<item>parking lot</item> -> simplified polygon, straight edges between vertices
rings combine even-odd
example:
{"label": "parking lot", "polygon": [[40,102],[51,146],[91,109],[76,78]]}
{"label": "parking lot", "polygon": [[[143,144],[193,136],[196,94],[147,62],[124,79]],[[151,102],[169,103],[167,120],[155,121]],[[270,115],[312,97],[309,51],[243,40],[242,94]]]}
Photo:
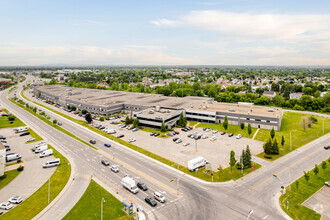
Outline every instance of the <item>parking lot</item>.
{"label": "parking lot", "polygon": [[[53,158],[53,155],[45,158],[39,158],[39,154],[36,154],[30,150],[34,146],[40,142],[26,143],[27,139],[31,137],[30,135],[20,137],[19,134],[14,132],[12,128],[4,128],[0,130],[0,135],[5,136],[8,145],[10,146],[11,150],[6,153],[16,153],[21,155],[24,163],[24,170],[13,180],[10,183],[0,190],[0,203],[8,201],[9,198],[16,196],[21,196],[23,200],[27,198],[31,195],[37,190],[48,180],[55,170],[56,168],[43,169],[42,164],[49,160]],[[16,164],[15,161],[10,163]]]}
{"label": "parking lot", "polygon": [[324,186],[324,187],[311,197],[307,200],[302,204],[322,215],[322,220],[330,220],[330,187]]}

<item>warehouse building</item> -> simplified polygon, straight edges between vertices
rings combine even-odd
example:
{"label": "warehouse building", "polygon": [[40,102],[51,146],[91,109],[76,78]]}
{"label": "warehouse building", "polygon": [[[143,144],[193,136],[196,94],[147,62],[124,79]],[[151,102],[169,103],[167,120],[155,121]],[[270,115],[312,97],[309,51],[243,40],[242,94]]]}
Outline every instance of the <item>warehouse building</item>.
{"label": "warehouse building", "polygon": [[66,106],[74,106],[80,111],[84,109],[91,113],[106,116],[116,113],[123,112],[131,114],[134,118],[138,118],[141,125],[144,126],[160,128],[163,121],[167,128],[173,128],[179,119],[181,112],[188,120],[209,123],[222,123],[226,115],[228,120],[229,124],[239,125],[244,122],[247,126],[249,122],[252,127],[279,130],[281,125],[282,113],[282,109],[262,106],[256,106],[246,103],[241,103],[235,104],[215,102],[213,98],[188,96],[183,98],[177,97],[170,97],[157,94],[151,94],[106,90],[94,89],[76,88],[60,85],[52,85],[48,86],[35,87],[34,90],[35,95],[58,104]]}

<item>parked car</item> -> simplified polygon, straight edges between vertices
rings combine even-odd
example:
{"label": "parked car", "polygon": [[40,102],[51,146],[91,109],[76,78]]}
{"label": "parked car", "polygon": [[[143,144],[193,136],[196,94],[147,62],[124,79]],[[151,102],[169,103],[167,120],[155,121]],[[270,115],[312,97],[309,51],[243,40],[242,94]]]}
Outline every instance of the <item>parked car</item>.
{"label": "parked car", "polygon": [[23,201],[22,197],[18,196],[14,196],[16,197],[11,197],[9,200],[10,203],[15,204],[19,204]]}
{"label": "parked car", "polygon": [[236,136],[236,139],[240,139],[242,136],[243,135],[239,134]]}
{"label": "parked car", "polygon": [[329,187],[330,187],[330,181],[326,181],[328,182],[325,182],[325,185]]}
{"label": "parked car", "polygon": [[136,140],[136,138],[130,138],[128,141],[129,143],[137,141]]}
{"label": "parked car", "polygon": [[25,136],[30,134],[30,132],[25,132],[21,134],[19,135],[21,136]]}
{"label": "parked car", "polygon": [[91,145],[92,144],[96,144],[96,141],[94,140],[90,140]]}
{"label": "parked car", "polygon": [[326,150],[330,149],[330,145],[326,146],[324,146],[324,150],[325,148]]}
{"label": "parked car", "polygon": [[123,138],[124,136],[124,134],[121,134],[116,137],[118,138]]}
{"label": "parked car", "polygon": [[218,133],[218,130],[216,129],[211,132],[214,134]]}
{"label": "parked car", "polygon": [[159,136],[161,134],[159,133],[155,133],[154,136],[155,137]]}
{"label": "parked car", "polygon": [[234,134],[233,133],[229,133],[228,136],[228,137],[232,137]]}
{"label": "parked car", "polygon": [[157,201],[156,203],[155,199],[151,198],[153,197],[147,196],[145,197],[145,201],[149,204],[154,207],[157,205]]}
{"label": "parked car", "polygon": [[109,161],[105,159],[102,159],[101,162],[103,165],[108,166],[110,165]]}
{"label": "parked car", "polygon": [[170,132],[165,135],[172,137],[174,135]]}
{"label": "parked car", "polygon": [[8,210],[12,208],[14,206],[9,202],[3,202],[5,203],[1,203],[0,206],[1,209]]}
{"label": "parked car", "polygon": [[27,142],[30,142],[35,141],[35,138],[31,137],[32,138],[28,138]]}
{"label": "parked car", "polygon": [[189,130],[186,128],[182,128],[181,131],[187,132]]}
{"label": "parked car", "polygon": [[177,131],[172,131],[177,135],[180,133]]}
{"label": "parked car", "polygon": [[140,129],[136,128],[134,128],[133,127],[132,132],[138,131]]}
{"label": "parked car", "polygon": [[138,181],[137,186],[144,191],[147,191],[148,189],[148,188],[146,184],[141,182],[139,182]]}
{"label": "parked car", "polygon": [[176,137],[172,139],[175,143],[179,138]]}
{"label": "parked car", "polygon": [[179,138],[179,139],[174,142],[177,143],[177,144],[182,142],[182,139]]}
{"label": "parked car", "polygon": [[212,140],[212,142],[216,140],[217,139],[216,136],[212,136],[210,139],[211,142]]}
{"label": "parked car", "polygon": [[224,135],[226,134],[226,132],[222,132],[219,134]]}
{"label": "parked car", "polygon": [[205,139],[209,138],[208,137],[207,135],[204,135],[200,138]]}
{"label": "parked car", "polygon": [[189,142],[185,142],[183,145],[183,146],[187,146],[191,144]]}
{"label": "parked car", "polygon": [[116,173],[119,172],[119,166],[117,165],[112,165],[111,168],[112,171]]}
{"label": "parked car", "polygon": [[157,133],[150,133],[150,136],[153,136]]}
{"label": "parked car", "polygon": [[160,192],[154,192],[154,198],[162,203],[164,203],[166,199],[165,198]]}
{"label": "parked car", "polygon": [[59,120],[57,124],[60,126],[62,126],[62,124]]}

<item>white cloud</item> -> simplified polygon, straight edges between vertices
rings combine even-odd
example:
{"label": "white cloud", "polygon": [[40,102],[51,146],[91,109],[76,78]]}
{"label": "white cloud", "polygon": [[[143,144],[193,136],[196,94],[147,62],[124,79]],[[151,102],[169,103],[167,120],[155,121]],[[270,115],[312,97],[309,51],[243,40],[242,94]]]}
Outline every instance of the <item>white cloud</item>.
{"label": "white cloud", "polygon": [[157,26],[167,26],[176,27],[182,25],[184,25],[184,23],[177,21],[165,19],[157,19],[159,20],[155,20],[151,21],[151,24],[153,24]]}

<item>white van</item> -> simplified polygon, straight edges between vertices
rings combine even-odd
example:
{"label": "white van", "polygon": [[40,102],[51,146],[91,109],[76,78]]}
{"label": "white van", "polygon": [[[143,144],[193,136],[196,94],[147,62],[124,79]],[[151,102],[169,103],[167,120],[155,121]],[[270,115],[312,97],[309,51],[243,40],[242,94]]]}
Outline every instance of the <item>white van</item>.
{"label": "white van", "polygon": [[34,151],[41,146],[46,145],[47,147],[47,143],[43,142],[40,143],[36,145],[32,148],[32,151]]}
{"label": "white van", "polygon": [[40,158],[41,158],[52,155],[53,153],[53,149],[48,149],[44,151],[40,154]]}
{"label": "white van", "polygon": [[39,146],[36,150],[35,148],[35,153],[40,153],[48,149],[47,143],[46,145]]}
{"label": "white van", "polygon": [[13,160],[17,160],[21,159],[21,155],[20,155],[16,153],[8,153],[10,154],[6,154],[6,162],[13,161]]}
{"label": "white van", "polygon": [[57,166],[61,165],[60,164],[60,159],[59,158],[55,158],[57,159],[50,160],[43,164],[43,168],[47,168]]}

